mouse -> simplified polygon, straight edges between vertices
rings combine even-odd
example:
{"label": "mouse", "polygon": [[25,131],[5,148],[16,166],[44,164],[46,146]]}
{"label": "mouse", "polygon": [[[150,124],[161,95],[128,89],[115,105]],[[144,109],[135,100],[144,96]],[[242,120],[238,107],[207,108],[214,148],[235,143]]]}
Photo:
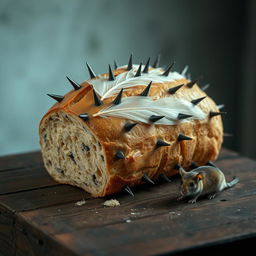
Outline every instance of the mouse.
{"label": "mouse", "polygon": [[226,182],[225,176],[223,172],[219,168],[211,166],[201,166],[192,170],[187,172],[179,165],[179,172],[181,176],[181,196],[177,199],[180,200],[187,198],[191,198],[187,203],[196,203],[197,199],[201,196],[209,195],[208,196],[209,199],[213,199],[217,194],[226,189],[230,188],[234,186],[239,182],[239,178],[235,177],[230,182]]}

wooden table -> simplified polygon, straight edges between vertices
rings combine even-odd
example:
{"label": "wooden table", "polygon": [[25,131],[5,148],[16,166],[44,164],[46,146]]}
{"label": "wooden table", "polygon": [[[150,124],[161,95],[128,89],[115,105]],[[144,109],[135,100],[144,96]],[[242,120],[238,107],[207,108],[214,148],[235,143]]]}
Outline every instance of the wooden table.
{"label": "wooden table", "polygon": [[[225,191],[213,200],[204,199],[195,204],[177,201],[179,181],[178,177],[171,183],[158,182],[154,185],[146,185],[134,190],[135,198],[123,193],[112,196],[121,202],[121,206],[114,208],[107,208],[102,205],[106,198],[100,199],[93,199],[85,192],[80,189],[67,185],[61,185],[54,182],[48,175],[43,166],[40,153],[38,152],[2,157],[0,159],[0,255],[40,255],[146,255],[170,253],[187,255],[195,252],[200,255],[212,255],[222,250],[241,251],[249,243],[256,242],[256,162],[231,151],[223,149],[216,165],[222,169],[229,180],[236,174],[241,180],[235,187]],[[85,200],[86,204],[76,207],[75,202]]]}

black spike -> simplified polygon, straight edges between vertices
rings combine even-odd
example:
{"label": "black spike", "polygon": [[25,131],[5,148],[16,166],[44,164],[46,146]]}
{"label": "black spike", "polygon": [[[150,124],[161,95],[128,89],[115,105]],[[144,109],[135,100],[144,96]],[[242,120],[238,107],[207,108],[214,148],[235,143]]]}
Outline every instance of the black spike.
{"label": "black spike", "polygon": [[124,159],[125,157],[123,152],[119,150],[120,151],[118,151],[115,153],[115,157],[118,159]]}
{"label": "black spike", "polygon": [[217,167],[212,161],[208,161],[206,164],[207,166],[211,166],[217,168]]}
{"label": "black spike", "polygon": [[186,84],[187,87],[191,88],[196,84],[198,80],[193,80],[195,81],[192,81]]}
{"label": "black spike", "polygon": [[169,182],[173,182],[163,173],[162,173],[159,175],[160,177],[161,178],[165,181]]}
{"label": "black spike", "polygon": [[170,144],[160,139],[158,139],[156,145],[156,147],[169,146],[170,146]]}
{"label": "black spike", "polygon": [[194,106],[198,104],[204,99],[208,96],[206,96],[196,99],[192,100],[191,102]]}
{"label": "black spike", "polygon": [[179,113],[177,117],[177,119],[181,120],[184,119],[192,117],[192,115],[182,114],[184,113]]}
{"label": "black spike", "polygon": [[92,79],[96,77],[96,76],[90,65],[86,62],[86,63],[91,80]]}
{"label": "black spike", "polygon": [[138,77],[141,76],[141,71],[142,63],[140,63],[139,67],[134,77]]}
{"label": "black spike", "polygon": [[114,81],[115,79],[115,77],[112,71],[110,64],[109,65],[109,76],[108,81]]}
{"label": "black spike", "polygon": [[200,167],[194,162],[192,162],[190,166],[191,169],[194,169]]}
{"label": "black spike", "polygon": [[160,55],[159,53],[153,65],[151,66],[154,68],[158,68],[159,67],[160,59]]}
{"label": "black spike", "polygon": [[117,64],[116,60],[114,60],[114,68],[117,69],[118,67],[118,62]]}
{"label": "black spike", "polygon": [[185,134],[179,134],[178,139],[178,141],[187,140],[192,140],[192,138],[184,135]]}
{"label": "black spike", "polygon": [[127,132],[131,130],[136,124],[137,126],[137,123],[126,123],[124,126],[125,131]]}
{"label": "black spike", "polygon": [[79,84],[72,80],[67,76],[66,77],[72,86],[73,86],[74,90],[79,90],[81,87]]}
{"label": "black spike", "polygon": [[132,69],[133,67],[132,61],[132,57],[133,57],[131,53],[129,60],[127,68],[128,71]]}
{"label": "black spike", "polygon": [[169,65],[169,66],[166,70],[162,75],[164,76],[168,76],[174,64],[174,61],[173,63]]}
{"label": "black spike", "polygon": [[152,84],[152,80],[148,85],[143,91],[140,95],[141,96],[148,96],[150,88]]}
{"label": "black spike", "polygon": [[89,117],[88,113],[82,113],[84,114],[80,114],[79,117],[85,121],[86,121],[90,118]]}
{"label": "black spike", "polygon": [[153,180],[151,180],[147,174],[144,174],[142,178],[142,180],[143,180],[154,185],[155,184]]}
{"label": "black spike", "polygon": [[48,96],[52,98],[58,102],[61,102],[64,98],[64,96],[53,94],[47,94]]}
{"label": "black spike", "polygon": [[222,115],[222,114],[226,114],[226,112],[218,112],[210,111],[209,116],[211,118],[215,116]]}
{"label": "black spike", "polygon": [[154,115],[150,116],[149,121],[154,123],[155,122],[163,118],[165,116],[161,116]]}
{"label": "black spike", "polygon": [[125,185],[122,189],[128,193],[130,195],[134,197],[134,194],[128,185]]}
{"label": "black spike", "polygon": [[171,94],[175,94],[177,90],[178,91],[184,84],[182,84],[177,86],[167,89],[169,90],[167,91]]}
{"label": "black spike", "polygon": [[150,57],[149,57],[143,71],[141,72],[146,73],[148,73],[149,65],[150,61]]}
{"label": "black spike", "polygon": [[112,103],[115,105],[117,105],[121,103],[122,94],[123,90],[123,88],[122,88]]}
{"label": "black spike", "polygon": [[103,104],[103,103],[97,95],[94,89],[93,88],[94,102],[95,106],[99,106]]}

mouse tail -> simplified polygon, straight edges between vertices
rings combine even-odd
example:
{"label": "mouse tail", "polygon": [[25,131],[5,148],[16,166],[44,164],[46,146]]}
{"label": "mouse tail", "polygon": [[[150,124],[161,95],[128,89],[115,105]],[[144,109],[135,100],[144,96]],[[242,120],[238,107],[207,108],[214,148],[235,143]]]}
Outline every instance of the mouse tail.
{"label": "mouse tail", "polygon": [[231,181],[227,183],[226,182],[227,188],[230,188],[234,186],[240,181],[239,178],[238,178],[235,176],[234,176],[232,181]]}

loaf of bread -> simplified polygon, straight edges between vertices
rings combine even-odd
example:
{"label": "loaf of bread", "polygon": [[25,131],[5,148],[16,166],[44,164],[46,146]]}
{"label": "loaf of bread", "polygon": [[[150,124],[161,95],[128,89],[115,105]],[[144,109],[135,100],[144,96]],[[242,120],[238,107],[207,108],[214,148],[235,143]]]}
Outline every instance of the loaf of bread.
{"label": "loaf of bread", "polygon": [[43,160],[47,171],[57,182],[77,186],[88,192],[94,197],[102,197],[145,182],[154,180],[163,174],[168,177],[177,173],[175,167],[178,163],[186,169],[194,162],[201,166],[211,160],[215,160],[218,156],[223,139],[223,126],[219,109],[211,98],[193,81],[188,80],[185,74],[171,71],[172,65],[165,70],[154,65],[150,66],[148,61],[146,65],[133,65],[130,58],[129,64],[112,70],[109,65],[109,72],[98,76],[92,70],[87,63],[91,79],[80,84],[68,79],[74,89],[64,96],[48,94],[57,101],[41,120],[39,131]]}

